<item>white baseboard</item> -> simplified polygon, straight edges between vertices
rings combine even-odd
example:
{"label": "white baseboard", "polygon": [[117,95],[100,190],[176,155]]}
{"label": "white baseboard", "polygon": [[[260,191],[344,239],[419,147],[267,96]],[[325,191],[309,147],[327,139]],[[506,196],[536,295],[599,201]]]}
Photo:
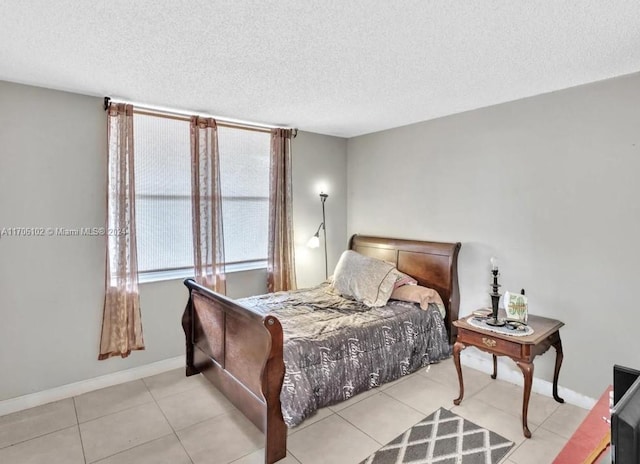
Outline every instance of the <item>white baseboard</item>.
{"label": "white baseboard", "polygon": [[[461,353],[461,364],[489,374],[493,374],[493,366],[491,357],[470,351],[465,351]],[[558,388],[558,395],[568,403],[589,410],[596,404],[597,400],[584,395],[559,385]],[[521,372],[499,365],[498,368],[498,379],[519,385],[524,385],[523,376]],[[533,377],[532,391],[545,396],[552,397],[552,382]]]}
{"label": "white baseboard", "polygon": [[78,395],[103,388],[127,382],[154,375],[185,366],[185,358],[184,355],[164,360],[125,370],[116,372],[93,378],[18,397],[0,401],[0,416]]}

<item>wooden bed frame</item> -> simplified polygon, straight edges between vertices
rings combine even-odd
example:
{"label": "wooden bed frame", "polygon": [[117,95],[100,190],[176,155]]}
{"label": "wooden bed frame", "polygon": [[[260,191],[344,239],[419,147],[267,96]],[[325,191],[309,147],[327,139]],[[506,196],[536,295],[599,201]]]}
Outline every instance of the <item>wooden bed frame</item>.
{"label": "wooden bed frame", "polygon": [[[198,284],[188,278],[185,283],[191,293],[182,320],[182,324],[186,338],[186,375],[203,374],[249,419],[265,434],[265,463],[270,464],[284,458],[286,454],[287,428],[281,412],[280,396],[285,370],[283,358],[283,334],[281,324],[275,316],[260,314]],[[446,322],[451,344],[455,341],[456,329],[451,322],[458,319],[459,299],[457,268],[457,257],[461,244],[417,241],[353,235],[349,243],[349,248],[365,255],[391,262],[401,271],[415,277],[421,285],[436,289],[443,299],[446,309]]]}

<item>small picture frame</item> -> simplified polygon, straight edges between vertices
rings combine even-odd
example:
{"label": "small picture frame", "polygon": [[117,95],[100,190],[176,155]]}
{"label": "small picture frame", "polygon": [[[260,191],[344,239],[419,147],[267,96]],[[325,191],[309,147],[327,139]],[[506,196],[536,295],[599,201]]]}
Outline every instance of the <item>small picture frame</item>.
{"label": "small picture frame", "polygon": [[505,292],[504,299],[504,304],[507,320],[511,320],[521,322],[527,325],[528,317],[528,304],[527,297],[523,294]]}

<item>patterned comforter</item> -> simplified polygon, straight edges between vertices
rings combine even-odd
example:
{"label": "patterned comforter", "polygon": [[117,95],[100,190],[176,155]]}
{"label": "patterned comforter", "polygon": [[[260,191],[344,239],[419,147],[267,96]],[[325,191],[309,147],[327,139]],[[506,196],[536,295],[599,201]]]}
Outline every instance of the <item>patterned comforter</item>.
{"label": "patterned comforter", "polygon": [[444,321],[436,305],[430,305],[427,311],[421,310],[416,304],[391,300],[384,307],[371,308],[333,293],[327,283],[314,288],[289,292],[282,292],[243,299],[238,302],[264,314],[273,313],[281,322],[284,334],[284,360],[286,371],[281,395],[282,411],[286,425],[296,426],[320,408],[346,400],[354,395],[411,373],[423,366],[439,361],[451,355]]}

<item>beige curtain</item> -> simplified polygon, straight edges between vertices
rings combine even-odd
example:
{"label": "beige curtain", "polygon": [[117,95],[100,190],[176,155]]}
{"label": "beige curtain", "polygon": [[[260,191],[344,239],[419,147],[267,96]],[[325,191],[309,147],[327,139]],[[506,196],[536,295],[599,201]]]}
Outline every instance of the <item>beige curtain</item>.
{"label": "beige curtain", "polygon": [[293,230],[292,223],[292,188],[291,129],[272,129],[271,134],[270,186],[269,205],[268,266],[268,292],[292,290],[296,289]]}
{"label": "beige curtain", "polygon": [[226,293],[222,210],[222,200],[220,176],[220,161],[218,148],[217,127],[214,119],[193,116],[191,120],[192,209],[193,221],[194,268],[196,282],[222,294]]}
{"label": "beige curtain", "polygon": [[108,110],[108,137],[107,222],[107,247],[105,289],[105,297],[99,359],[103,360],[113,356],[127,357],[133,350],[143,350],[144,346],[139,301],[135,214],[134,150],[133,137],[133,106],[123,104],[111,104]]}

